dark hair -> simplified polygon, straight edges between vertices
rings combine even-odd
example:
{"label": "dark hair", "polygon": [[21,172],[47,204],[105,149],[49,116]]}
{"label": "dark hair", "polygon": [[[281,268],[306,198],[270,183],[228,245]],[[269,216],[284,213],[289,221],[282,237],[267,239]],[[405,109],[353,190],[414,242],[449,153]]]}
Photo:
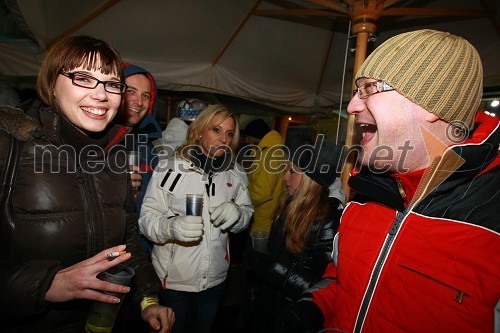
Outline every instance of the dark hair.
{"label": "dark hair", "polygon": [[71,36],[60,40],[50,49],[41,66],[37,82],[37,89],[38,95],[43,102],[48,105],[53,107],[55,106],[54,87],[58,76],[62,70],[70,71],[83,65],[87,70],[99,70],[106,74],[115,73],[123,83],[123,74],[122,61],[118,52],[106,42],[89,36]]}

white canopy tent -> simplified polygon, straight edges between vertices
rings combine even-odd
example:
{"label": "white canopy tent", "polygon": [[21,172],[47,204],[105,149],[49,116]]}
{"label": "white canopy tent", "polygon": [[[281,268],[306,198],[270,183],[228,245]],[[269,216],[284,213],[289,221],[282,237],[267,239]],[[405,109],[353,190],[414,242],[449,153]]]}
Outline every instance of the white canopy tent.
{"label": "white canopy tent", "polygon": [[[225,94],[265,104],[293,113],[329,112],[350,98],[354,61],[355,38],[347,39],[354,6],[368,6],[376,1],[370,0],[171,0],[70,0],[5,0],[13,16],[31,39],[0,39],[0,74],[7,76],[36,76],[40,64],[48,47],[60,37],[71,34],[87,34],[106,40],[120,51],[125,61],[144,67],[153,73],[161,89],[184,91],[201,91]],[[398,33],[419,28],[429,28],[449,31],[469,39],[478,49],[484,62],[486,86],[500,87],[500,19],[500,0],[447,0],[409,1],[387,0],[375,2],[384,9],[377,23],[377,32],[370,36],[369,50]]]}
{"label": "white canopy tent", "polygon": [[[47,49],[59,38],[74,34],[85,34],[104,39],[119,50],[124,60],[148,69],[156,78],[159,88],[167,90],[216,93],[244,99],[293,113],[334,115],[345,114],[342,108],[351,96],[353,75],[371,49],[398,33],[423,28],[447,31],[465,37],[477,48],[483,61],[485,90],[496,96],[500,95],[500,1],[496,0],[147,0],[4,0],[11,14],[28,38],[22,39],[1,38],[0,43],[0,75],[13,77],[35,76]],[[348,146],[354,143],[354,117],[348,117],[344,142]],[[353,162],[348,160],[342,174],[343,186],[347,190],[346,179]]]}

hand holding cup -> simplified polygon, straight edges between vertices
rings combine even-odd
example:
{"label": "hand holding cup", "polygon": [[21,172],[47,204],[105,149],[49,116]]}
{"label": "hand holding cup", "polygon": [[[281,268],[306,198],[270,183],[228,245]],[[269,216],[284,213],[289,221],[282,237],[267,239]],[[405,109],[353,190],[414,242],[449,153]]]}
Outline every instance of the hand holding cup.
{"label": "hand holding cup", "polygon": [[128,151],[127,154],[128,172],[131,176],[132,187],[134,192],[136,192],[141,185],[142,179],[142,175],[139,174],[140,168],[140,159],[139,152],[137,151]]}
{"label": "hand holding cup", "polygon": [[[120,302],[113,304],[105,303],[96,301],[92,303],[89,311],[85,328],[86,332],[90,333],[97,332],[101,333],[104,332],[111,332],[123,300],[126,295],[122,293],[108,293],[119,298]],[[125,286],[129,285],[135,273],[133,269],[125,265],[121,264],[112,267],[98,275],[98,279],[111,283]]]}

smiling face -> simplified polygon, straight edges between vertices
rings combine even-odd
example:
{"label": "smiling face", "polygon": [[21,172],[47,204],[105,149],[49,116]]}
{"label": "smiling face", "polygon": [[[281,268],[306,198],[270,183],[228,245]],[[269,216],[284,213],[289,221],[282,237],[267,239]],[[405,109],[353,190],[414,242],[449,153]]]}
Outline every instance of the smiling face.
{"label": "smiling face", "polygon": [[200,144],[202,148],[205,155],[212,158],[216,158],[222,156],[226,151],[232,143],[235,130],[235,123],[232,117],[225,118],[222,122],[219,116],[219,119],[215,118],[217,121],[214,122],[213,126],[211,126],[201,135],[200,140]]}
{"label": "smiling face", "polygon": [[[404,172],[417,170],[427,167],[429,160],[420,127],[428,128],[438,118],[412,102],[394,90],[374,94],[365,99],[360,99],[357,94],[351,99],[347,109],[348,113],[356,117],[356,125],[362,136],[360,143],[363,149],[360,157],[363,165],[368,165],[374,169],[388,171],[388,170]],[[363,83],[375,81],[367,78]]]}
{"label": "smiling face", "polygon": [[136,74],[126,77],[125,82],[128,87],[123,95],[123,103],[121,109],[121,116],[124,123],[127,127],[131,128],[139,124],[148,112],[151,99],[151,82],[144,74]]}
{"label": "smiling face", "polygon": [[[92,89],[77,86],[72,83],[72,79],[66,76],[59,74],[55,82],[54,91],[55,101],[59,110],[71,123],[84,132],[98,132],[103,131],[112,120],[116,114],[120,105],[122,95],[106,92],[103,84],[99,83],[96,88]],[[119,76],[113,73],[105,74],[98,70],[87,69],[83,66],[70,69],[67,72],[74,72],[83,73],[91,76],[101,81],[113,81],[120,82]]]}
{"label": "smiling face", "polygon": [[293,196],[296,192],[301,182],[303,176],[303,172],[299,169],[300,168],[291,162],[288,162],[288,166],[286,171],[283,176],[283,179],[285,183],[286,189],[289,196]]}

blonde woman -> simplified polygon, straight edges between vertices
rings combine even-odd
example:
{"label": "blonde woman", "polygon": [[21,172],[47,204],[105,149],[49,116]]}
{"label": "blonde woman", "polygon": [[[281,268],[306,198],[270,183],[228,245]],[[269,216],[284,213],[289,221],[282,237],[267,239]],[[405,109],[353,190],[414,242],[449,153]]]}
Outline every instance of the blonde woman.
{"label": "blonde woman", "polygon": [[338,227],[341,213],[338,209],[340,201],[329,197],[328,187],[335,181],[337,165],[340,158],[340,149],[332,143],[324,142],[317,151],[297,150],[292,156],[283,177],[286,190],[279,199],[271,227],[268,243],[268,255],[250,251],[248,255],[248,261],[251,271],[255,273],[250,292],[250,303],[248,319],[252,332],[274,332],[274,321],[281,311],[298,299],[307,288],[320,280],[327,265],[330,262],[334,236]]}
{"label": "blonde woman", "polygon": [[[211,332],[214,319],[222,296],[230,258],[227,235],[229,231],[237,234],[248,226],[253,209],[247,188],[248,184],[246,175],[238,164],[234,162],[234,150],[239,140],[239,127],[235,115],[222,105],[211,105],[204,110],[189,127],[185,143],[177,149],[176,154],[160,162],[154,172],[143,202],[139,224],[141,232],[150,240],[155,243],[152,253],[153,265],[165,288],[160,294],[161,302],[172,307],[177,315],[173,332]],[[203,206],[201,216],[186,216],[186,194],[200,194],[203,198]]]}

